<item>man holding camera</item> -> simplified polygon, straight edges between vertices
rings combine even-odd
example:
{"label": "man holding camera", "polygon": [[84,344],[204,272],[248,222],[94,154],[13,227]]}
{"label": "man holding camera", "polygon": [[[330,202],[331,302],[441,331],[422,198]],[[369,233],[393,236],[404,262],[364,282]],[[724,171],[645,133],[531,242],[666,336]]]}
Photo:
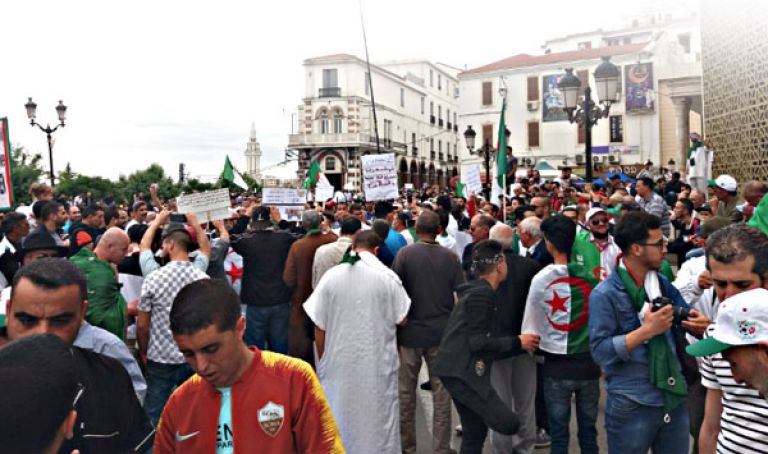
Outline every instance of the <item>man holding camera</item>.
{"label": "man holding camera", "polygon": [[645,212],[630,212],[622,217],[614,232],[615,241],[624,254],[615,271],[592,291],[589,304],[589,330],[592,358],[604,369],[608,398],[605,417],[609,452],[646,452],[689,453],[689,425],[688,410],[685,404],[687,389],[682,367],[684,357],[677,341],[680,328],[701,336],[710,321],[696,310],[690,309],[678,292],[658,271],[664,258],[665,247],[660,218]]}

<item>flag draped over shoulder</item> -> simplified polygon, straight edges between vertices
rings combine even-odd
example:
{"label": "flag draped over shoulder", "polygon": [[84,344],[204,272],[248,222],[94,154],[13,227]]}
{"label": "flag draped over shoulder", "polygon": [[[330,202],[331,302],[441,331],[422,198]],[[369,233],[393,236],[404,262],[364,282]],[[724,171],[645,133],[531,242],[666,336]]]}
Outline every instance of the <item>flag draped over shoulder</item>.
{"label": "flag draped over shoulder", "polygon": [[540,349],[552,354],[575,354],[589,351],[588,314],[589,309],[588,304],[592,288],[597,285],[597,280],[585,268],[574,263],[566,265],[550,265],[542,269],[533,279],[525,309],[521,332],[540,335]]}
{"label": "flag draped over shoulder", "polygon": [[309,189],[317,184],[318,179],[318,175],[321,171],[320,165],[317,160],[312,160],[307,176],[307,179],[304,186],[305,189]]}
{"label": "flag draped over shoulder", "polygon": [[248,185],[237,171],[233,166],[230,160],[227,155],[225,162],[224,168],[222,176],[224,180],[231,183],[236,185],[245,190],[248,190]]}

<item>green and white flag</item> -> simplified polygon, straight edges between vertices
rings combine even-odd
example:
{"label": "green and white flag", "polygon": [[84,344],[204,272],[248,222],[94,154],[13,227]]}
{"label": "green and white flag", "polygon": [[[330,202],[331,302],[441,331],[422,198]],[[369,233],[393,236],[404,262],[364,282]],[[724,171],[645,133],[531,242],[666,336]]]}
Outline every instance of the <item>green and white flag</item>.
{"label": "green and white flag", "polygon": [[309,170],[308,169],[307,179],[304,186],[305,189],[309,190],[311,187],[316,185],[318,180],[318,175],[321,171],[321,168],[319,164],[316,160],[312,160]]}
{"label": "green and white flag", "polygon": [[459,179],[456,184],[455,195],[458,197],[468,198],[466,186],[467,185],[463,184]]}
{"label": "green and white flag", "polygon": [[222,176],[224,180],[229,182],[238,186],[244,190],[248,190],[248,184],[244,180],[240,174],[233,166],[230,160],[227,155],[225,162],[224,168]]}
{"label": "green and white flag", "polygon": [[505,119],[506,99],[502,99],[502,107],[498,131],[498,149],[496,155],[496,179],[498,184],[502,189],[502,193],[506,191],[505,184],[505,180],[508,169],[507,154],[507,145]]}
{"label": "green and white flag", "polygon": [[549,265],[536,274],[532,281],[525,309],[521,333],[526,334],[536,334],[540,336],[540,349],[551,354],[575,354],[589,351],[588,315],[589,297],[592,289],[598,281],[582,267],[572,263],[568,265]]}

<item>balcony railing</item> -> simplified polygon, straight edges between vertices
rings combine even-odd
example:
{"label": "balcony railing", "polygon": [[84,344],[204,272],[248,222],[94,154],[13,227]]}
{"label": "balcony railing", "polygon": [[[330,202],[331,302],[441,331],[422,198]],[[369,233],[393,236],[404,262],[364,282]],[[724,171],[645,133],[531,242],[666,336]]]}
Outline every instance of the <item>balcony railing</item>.
{"label": "balcony railing", "polygon": [[453,128],[454,132],[458,132],[458,125],[456,124],[454,124]]}
{"label": "balcony railing", "polygon": [[438,158],[440,161],[444,161],[444,155],[441,151],[439,154],[439,158]]}
{"label": "balcony railing", "polygon": [[323,88],[319,88],[319,96],[320,98],[331,97],[340,97],[341,95],[341,91],[340,87],[327,87]]}
{"label": "balcony railing", "polygon": [[436,121],[436,117],[434,115],[430,115],[430,123],[434,125]]}
{"label": "balcony railing", "polygon": [[431,151],[430,154],[430,158],[434,160],[435,159],[435,155],[436,155],[435,151]]}
{"label": "balcony railing", "polygon": [[444,122],[443,119],[439,119],[438,121],[438,125],[439,127],[443,127],[444,126]]}
{"label": "balcony railing", "polygon": [[[317,148],[331,146],[342,146],[358,147],[362,146],[375,148],[375,137],[368,134],[360,133],[334,133],[324,134],[314,133],[312,134],[293,134],[289,135],[289,148]],[[400,154],[406,154],[408,147],[406,143],[397,142],[390,139],[380,137],[380,144],[381,148],[393,151]]]}
{"label": "balcony railing", "polygon": [[447,128],[448,130],[452,130],[453,129],[452,124],[449,120],[447,123]]}
{"label": "balcony railing", "polygon": [[413,157],[417,157],[418,155],[418,147],[414,146],[412,146],[412,151],[411,153]]}

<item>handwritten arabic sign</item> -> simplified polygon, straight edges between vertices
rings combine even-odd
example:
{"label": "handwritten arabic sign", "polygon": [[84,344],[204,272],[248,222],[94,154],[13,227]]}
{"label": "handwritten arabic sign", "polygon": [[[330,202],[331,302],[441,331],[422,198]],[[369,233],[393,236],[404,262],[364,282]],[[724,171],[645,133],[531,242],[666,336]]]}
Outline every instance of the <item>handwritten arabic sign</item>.
{"label": "handwritten arabic sign", "polygon": [[178,212],[183,213],[191,212],[197,216],[198,220],[210,222],[215,220],[226,219],[230,217],[230,209],[231,205],[230,200],[229,190],[225,188],[223,189],[215,190],[197,193],[185,194],[180,195],[177,199]]}
{"label": "handwritten arabic sign", "polygon": [[482,191],[482,186],[479,165],[473,165],[465,168],[465,171],[463,177],[464,182],[468,195],[472,193],[480,194]]}
{"label": "handwritten arabic sign", "polygon": [[304,205],[306,197],[306,190],[302,189],[286,188],[263,188],[262,193],[262,203],[266,206],[276,206],[280,211],[282,219],[290,220],[299,220],[304,209]]}
{"label": "handwritten arabic sign", "polygon": [[384,154],[361,156],[363,175],[363,187],[366,200],[371,201],[394,199],[398,197],[398,188],[397,175],[395,167],[395,155],[391,153],[389,154]]}

